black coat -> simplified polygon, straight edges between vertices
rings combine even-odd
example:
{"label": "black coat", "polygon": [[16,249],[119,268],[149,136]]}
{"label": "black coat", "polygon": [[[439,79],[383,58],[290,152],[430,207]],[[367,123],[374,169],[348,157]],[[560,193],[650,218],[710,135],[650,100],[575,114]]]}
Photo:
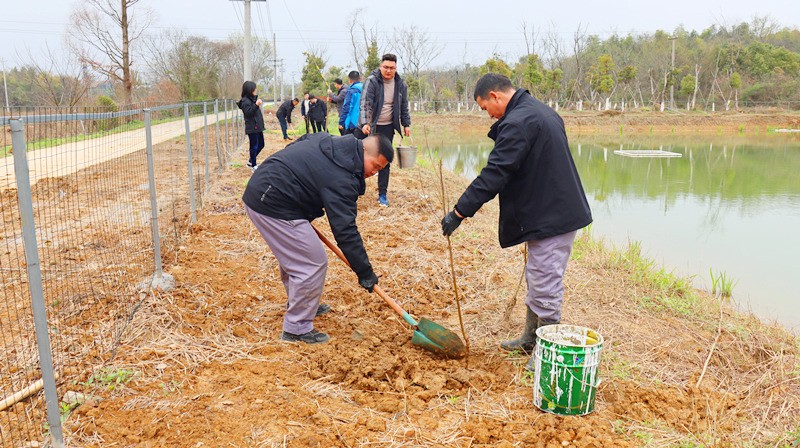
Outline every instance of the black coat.
{"label": "black coat", "polygon": [[250,134],[264,131],[264,121],[263,114],[259,106],[256,105],[257,96],[244,96],[235,104],[242,110],[245,124],[245,133]]}
{"label": "black coat", "polygon": [[[363,84],[363,91],[360,103],[360,108],[358,124],[358,128],[362,128],[366,124],[370,124],[373,132],[377,123],[384,101],[384,81],[379,68],[376,68]],[[395,82],[395,86],[393,104],[393,127],[399,134],[403,135],[401,127],[410,127],[411,121],[409,110],[407,87],[402,78],[396,73],[394,78]]]}
{"label": "black coat", "polygon": [[360,276],[372,269],[363,245],[363,241],[356,225],[357,200],[365,191],[363,142],[351,135],[336,137],[325,133],[307,134],[271,156],[259,166],[248,182],[242,198],[245,204],[255,212],[278,219],[287,220],[305,219],[311,221],[326,213],[335,239],[354,271]]}
{"label": "black coat", "polygon": [[287,122],[287,123],[291,123],[291,114],[295,106],[292,100],[288,100],[281,104],[281,105],[276,112],[276,117],[285,117]]}
{"label": "black coat", "polygon": [[542,239],[567,233],[584,227],[592,222],[591,212],[578,173],[571,155],[563,122],[560,116],[548,106],[535,99],[525,89],[518,89],[510,100],[503,117],[492,125],[488,136],[495,141],[495,146],[489,155],[487,165],[461,196],[455,207],[460,214],[467,217],[473,216],[482,205],[499,194],[500,205],[499,228],[499,242],[502,247],[509,247],[525,241]]}
{"label": "black coat", "polygon": [[316,122],[322,122],[326,120],[327,116],[327,107],[324,101],[318,98],[315,102],[311,104],[309,114],[310,118]]}

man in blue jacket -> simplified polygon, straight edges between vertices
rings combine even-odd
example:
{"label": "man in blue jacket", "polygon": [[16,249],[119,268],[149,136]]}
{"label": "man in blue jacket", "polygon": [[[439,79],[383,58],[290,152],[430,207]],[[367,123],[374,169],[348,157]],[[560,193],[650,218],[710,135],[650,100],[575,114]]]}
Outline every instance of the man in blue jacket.
{"label": "man in blue jacket", "polygon": [[497,121],[491,127],[488,136],[496,143],[489,155],[487,165],[463,193],[452,211],[447,214],[441,222],[443,234],[449,237],[465,217],[471,217],[487,202],[499,194],[500,208],[499,241],[502,248],[526,242],[528,254],[526,273],[527,286],[525,328],[520,338],[501,343],[500,347],[507,351],[519,351],[532,354],[536,340],[535,330],[541,326],[560,323],[563,299],[563,277],[577,231],[592,222],[591,212],[578,173],[571,155],[563,121],[555,111],[534,98],[524,89],[515,89],[507,77],[489,72],[476,82],[474,97],[478,105]]}
{"label": "man in blue jacket", "polygon": [[[397,58],[395,54],[388,53],[383,55],[378,69],[374,70],[365,83],[360,106],[359,126],[355,133],[357,137],[362,138],[373,133],[384,135],[391,141],[395,131],[409,138],[411,121],[409,110],[407,86],[401,77],[397,73]],[[390,165],[378,174],[378,200],[381,206],[389,206],[387,195],[390,173]]]}
{"label": "man in blue jacket", "polygon": [[363,85],[359,71],[352,71],[347,75],[350,81],[350,85],[345,95],[339,119],[338,127],[342,135],[353,134],[358,123],[360,108],[360,103]]}
{"label": "man in blue jacket", "polygon": [[327,269],[327,255],[310,222],[326,213],[335,239],[358,278],[359,284],[371,293],[378,281],[367,256],[361,236],[356,225],[357,198],[365,193],[365,178],[372,176],[393,160],[393,149],[390,142],[384,137],[377,135],[361,141],[351,135],[334,137],[326,133],[306,134],[268,158],[250,178],[242,197],[245,211],[270,248],[279,263],[281,278],[287,293],[288,298],[281,340],[312,344],[328,342],[328,336],[314,328],[313,321],[315,317],[328,311],[330,307],[320,302]]}

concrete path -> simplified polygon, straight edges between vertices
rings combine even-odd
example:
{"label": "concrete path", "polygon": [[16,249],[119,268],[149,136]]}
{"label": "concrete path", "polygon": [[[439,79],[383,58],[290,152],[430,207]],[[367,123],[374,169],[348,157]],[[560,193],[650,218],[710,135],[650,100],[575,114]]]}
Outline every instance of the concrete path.
{"label": "concrete path", "polygon": [[[143,128],[86,140],[27,152],[31,185],[44,178],[62,176],[74,173],[87,167],[102,163],[146,148],[145,128]],[[185,123],[183,118],[175,121],[152,125],[152,142],[154,146],[174,138],[185,136]],[[0,158],[0,191],[10,188],[16,188],[16,177],[14,171],[13,155]],[[190,118],[190,130],[195,131],[202,128],[204,121],[202,116]],[[216,115],[208,115],[207,122],[210,126],[216,122]],[[216,151],[216,142],[209,139],[209,151]]]}

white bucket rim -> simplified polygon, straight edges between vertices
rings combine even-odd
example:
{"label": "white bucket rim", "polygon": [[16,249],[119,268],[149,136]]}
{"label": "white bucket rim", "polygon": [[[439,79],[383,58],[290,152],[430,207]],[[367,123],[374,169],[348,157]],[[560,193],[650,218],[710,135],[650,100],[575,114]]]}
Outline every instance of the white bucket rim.
{"label": "white bucket rim", "polygon": [[[583,326],[567,324],[553,324],[540,327],[536,330],[536,336],[551,343],[563,346],[576,347],[601,347],[604,343],[604,339],[601,333],[593,329]],[[551,336],[560,330],[567,330],[569,335],[585,338],[587,336],[597,340],[597,343],[589,344],[582,344],[566,343],[561,339],[556,339]],[[598,337],[589,335],[589,331]]]}

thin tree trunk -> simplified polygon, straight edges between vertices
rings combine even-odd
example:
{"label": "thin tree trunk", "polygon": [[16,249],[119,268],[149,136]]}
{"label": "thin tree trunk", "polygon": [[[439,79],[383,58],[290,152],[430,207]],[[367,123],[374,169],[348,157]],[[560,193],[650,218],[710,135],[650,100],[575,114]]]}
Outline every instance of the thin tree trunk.
{"label": "thin tree trunk", "polygon": [[127,0],[121,0],[121,16],[122,46],[122,62],[123,80],[124,96],[126,104],[132,104],[132,81],[130,63],[128,26],[127,7]]}

